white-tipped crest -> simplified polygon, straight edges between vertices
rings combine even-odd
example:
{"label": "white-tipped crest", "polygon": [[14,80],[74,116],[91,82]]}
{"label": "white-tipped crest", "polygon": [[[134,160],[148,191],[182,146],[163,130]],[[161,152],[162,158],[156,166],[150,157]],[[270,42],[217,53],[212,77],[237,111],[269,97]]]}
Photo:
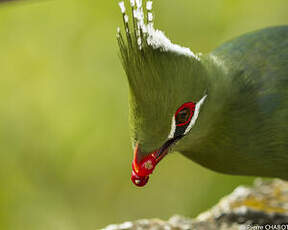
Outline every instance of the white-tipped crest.
{"label": "white-tipped crest", "polygon": [[146,9],[149,11],[153,10],[152,9],[152,6],[153,2],[151,1],[147,1],[146,5]]}
{"label": "white-tipped crest", "polygon": [[129,19],[128,15],[124,15],[124,19],[125,23],[128,23]]}
{"label": "white-tipped crest", "polygon": [[148,12],[148,22],[153,22],[153,14],[150,12]]}
{"label": "white-tipped crest", "polygon": [[136,0],[136,4],[137,8],[142,8],[142,0]]}
{"label": "white-tipped crest", "polygon": [[135,6],[135,0],[130,0],[130,4],[132,8],[133,7]]}
{"label": "white-tipped crest", "polygon": [[120,3],[119,1],[119,6],[121,10],[121,13],[124,14],[126,10],[125,5],[123,1],[121,1]]}
{"label": "white-tipped crest", "polygon": [[[152,9],[153,1],[149,0],[146,3],[146,17],[144,14],[142,0],[130,0],[130,4],[132,8],[132,13],[133,17],[136,22],[135,35],[136,33],[136,39],[139,49],[142,49],[143,45],[143,42],[141,38],[143,32],[144,36],[143,39],[145,39],[147,45],[154,49],[159,49],[164,52],[168,52],[169,51],[177,53],[183,55],[192,57],[195,59],[199,60],[199,56],[195,54],[188,48],[180,46],[181,45],[174,44],[167,38],[163,32],[159,30],[154,28]],[[124,21],[127,25],[126,31],[130,33],[128,27],[128,16],[125,14],[126,10],[125,5],[122,0],[119,4],[121,11],[124,16]],[[145,24],[145,16],[147,21]]]}
{"label": "white-tipped crest", "polygon": [[137,43],[139,47],[139,49],[142,49],[142,41],[141,37],[138,37],[137,42]]}

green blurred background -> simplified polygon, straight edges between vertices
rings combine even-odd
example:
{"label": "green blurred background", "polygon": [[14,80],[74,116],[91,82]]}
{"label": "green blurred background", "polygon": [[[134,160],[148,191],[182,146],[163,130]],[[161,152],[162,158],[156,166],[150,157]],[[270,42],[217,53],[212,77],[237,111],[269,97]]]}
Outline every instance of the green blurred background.
{"label": "green blurred background", "polygon": [[[203,168],[188,160],[179,154],[172,154],[162,162],[147,187],[138,189],[130,181],[132,151],[129,138],[127,97],[128,87],[118,56],[116,37],[116,26],[123,24],[117,1],[81,0],[51,0],[36,2],[2,4],[0,8],[0,201],[0,229],[11,230],[89,230],[101,228],[108,224],[143,218],[159,217],[165,219],[176,213],[192,217],[216,203],[224,195],[230,193],[239,183],[250,184],[254,178],[220,175]],[[288,23],[288,0],[181,0],[156,0],[154,6],[157,27],[163,29],[171,40],[188,47],[197,52],[208,52],[226,40],[249,31],[273,25]]]}

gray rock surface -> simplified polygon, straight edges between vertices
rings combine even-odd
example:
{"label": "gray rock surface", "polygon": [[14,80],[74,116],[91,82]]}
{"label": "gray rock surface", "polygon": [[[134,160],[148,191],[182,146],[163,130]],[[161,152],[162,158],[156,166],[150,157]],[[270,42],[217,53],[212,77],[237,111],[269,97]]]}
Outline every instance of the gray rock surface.
{"label": "gray rock surface", "polygon": [[281,180],[264,181],[257,179],[252,188],[240,186],[233,191],[230,195],[221,199],[220,202],[211,209],[206,212],[201,214],[195,219],[186,218],[181,216],[173,216],[167,221],[156,219],[146,219],[123,223],[118,225],[110,225],[103,229],[106,230],[193,230],[265,230],[288,230],[288,183]]}

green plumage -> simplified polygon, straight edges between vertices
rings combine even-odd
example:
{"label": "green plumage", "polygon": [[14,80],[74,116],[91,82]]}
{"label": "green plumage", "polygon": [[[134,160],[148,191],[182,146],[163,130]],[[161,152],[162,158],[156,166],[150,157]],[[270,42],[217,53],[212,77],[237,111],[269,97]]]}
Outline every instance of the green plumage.
{"label": "green plumage", "polygon": [[183,103],[192,101],[197,102],[207,93],[207,98],[192,130],[175,145],[173,150],[181,153],[199,164],[216,171],[232,174],[277,177],[288,179],[288,26],[274,27],[250,33],[228,42],[206,55],[196,56],[186,55],[159,47],[153,47],[148,41],[147,36],[140,26],[139,35],[142,40],[141,50],[137,41],[137,27],[134,20],[134,32],[126,23],[127,41],[120,33],[118,38],[123,65],[128,78],[130,89],[130,116],[133,144],[138,143],[144,155],[160,148],[166,140],[171,128],[171,120],[176,111]]}
{"label": "green plumage", "polygon": [[[223,45],[207,55],[204,62],[210,63],[206,66],[218,66],[223,72],[213,80],[213,67],[210,73],[212,86],[220,78],[229,85],[221,90],[223,95],[219,99],[223,101],[219,107],[216,101],[211,102],[212,94],[207,102],[199,119],[199,128],[208,131],[197,143],[193,142],[193,138],[187,137],[191,144],[185,143],[185,147],[179,146],[183,153],[190,158],[209,168],[225,173],[247,175],[288,178],[288,80],[288,26],[282,26],[262,30],[244,35]],[[218,107],[220,115],[206,114],[209,107]],[[201,124],[206,122],[212,125]]]}

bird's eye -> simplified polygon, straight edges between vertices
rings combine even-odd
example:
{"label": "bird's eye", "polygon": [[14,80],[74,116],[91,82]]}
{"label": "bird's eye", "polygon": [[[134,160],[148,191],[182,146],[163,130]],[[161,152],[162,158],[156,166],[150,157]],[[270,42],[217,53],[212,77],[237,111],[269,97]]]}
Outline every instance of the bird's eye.
{"label": "bird's eye", "polygon": [[176,126],[183,126],[189,123],[194,113],[195,108],[195,104],[193,102],[189,102],[184,104],[179,108],[175,114],[175,118]]}
{"label": "bird's eye", "polygon": [[200,101],[196,103],[192,102],[188,102],[181,105],[173,116],[172,119],[171,129],[169,134],[168,137],[169,140],[173,140],[176,138],[181,138],[187,134],[191,129],[194,125],[198,116],[200,107],[203,103],[207,96],[206,94]]}
{"label": "bird's eye", "polygon": [[186,122],[186,120],[187,122],[190,116],[190,112],[188,108],[185,108],[183,109],[177,114],[175,118],[176,118],[176,125],[178,125]]}

